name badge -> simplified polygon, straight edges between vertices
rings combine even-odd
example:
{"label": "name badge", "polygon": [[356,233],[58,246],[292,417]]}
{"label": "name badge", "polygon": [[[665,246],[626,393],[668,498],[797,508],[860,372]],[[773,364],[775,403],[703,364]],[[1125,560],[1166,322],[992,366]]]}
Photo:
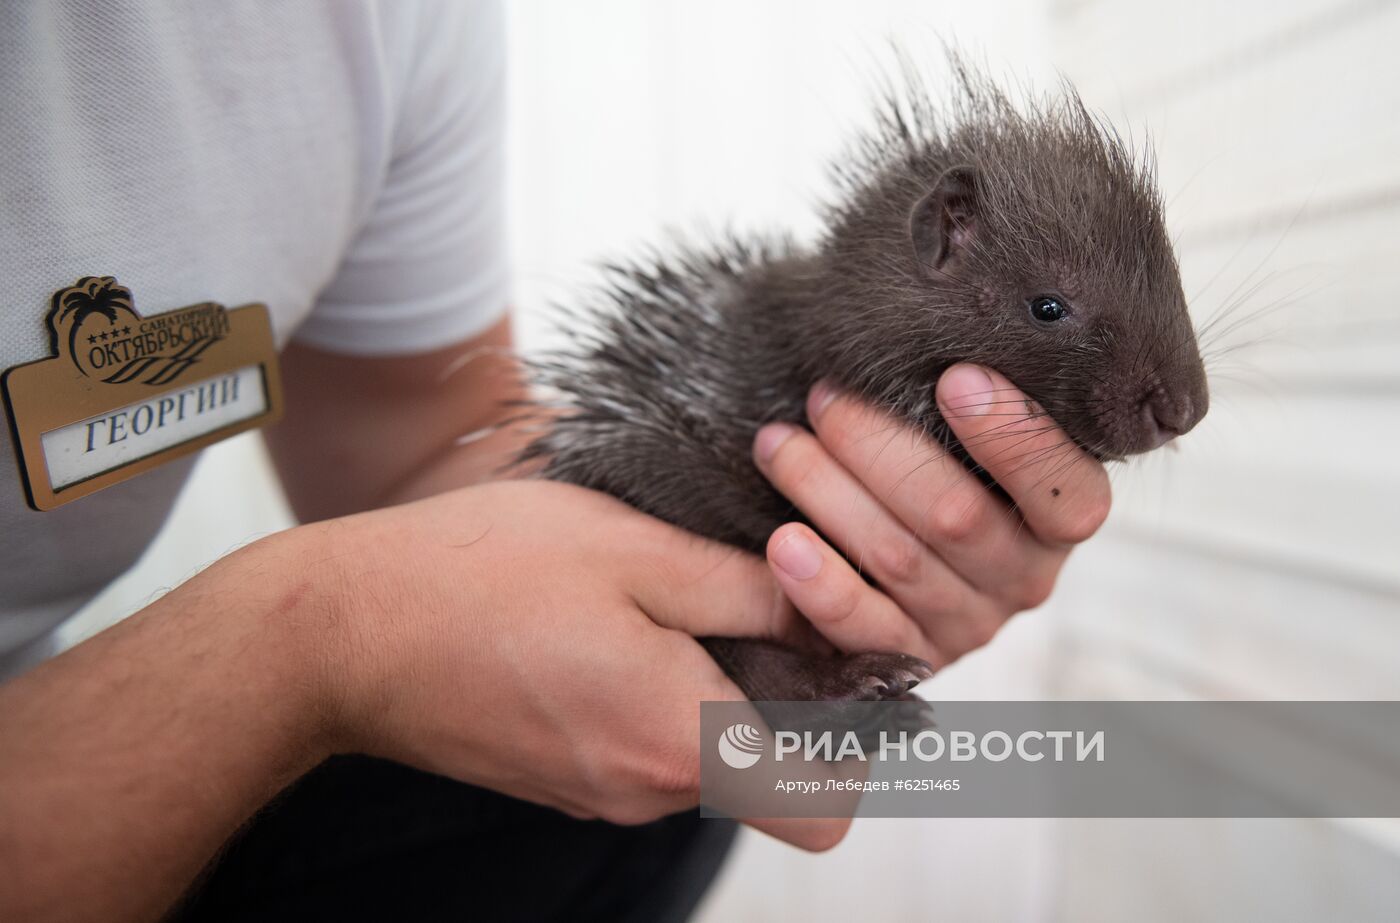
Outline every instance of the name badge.
{"label": "name badge", "polygon": [[0,381],[30,506],[37,510],[50,510],[244,431],[274,422],[282,414],[281,385],[269,313],[264,304],[250,304],[229,309],[209,301],[150,316],[136,312],[131,292],[112,277],[85,277],[53,295],[47,318],[53,356],[9,369]]}

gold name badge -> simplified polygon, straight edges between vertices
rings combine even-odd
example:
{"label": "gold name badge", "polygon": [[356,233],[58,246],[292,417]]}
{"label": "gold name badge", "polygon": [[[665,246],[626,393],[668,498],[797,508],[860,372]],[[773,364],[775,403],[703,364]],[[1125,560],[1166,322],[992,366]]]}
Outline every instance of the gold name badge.
{"label": "gold name badge", "polygon": [[273,422],[282,414],[281,383],[267,306],[255,303],[230,309],[210,301],[147,317],[136,312],[130,291],[110,277],[86,277],[53,295],[47,321],[53,356],[9,369],[0,381],[31,508],[49,510],[246,430]]}

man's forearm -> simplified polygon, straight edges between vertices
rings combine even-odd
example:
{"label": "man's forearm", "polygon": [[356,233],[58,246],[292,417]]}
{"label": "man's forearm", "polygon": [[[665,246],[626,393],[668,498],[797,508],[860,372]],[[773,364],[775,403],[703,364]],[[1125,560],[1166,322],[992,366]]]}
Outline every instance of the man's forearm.
{"label": "man's forearm", "polygon": [[273,794],[322,758],[320,679],[324,665],[304,655],[301,640],[331,616],[317,581],[316,533],[299,530],[259,542],[221,561],[131,618],[0,688],[0,919],[152,919],[177,898],[232,832]]}
{"label": "man's forearm", "polygon": [[513,355],[509,321],[505,319],[474,338],[427,353],[390,357],[346,356],[294,344],[281,355],[287,407],[282,422],[266,432],[268,445],[295,513],[305,523],[390,505],[493,479],[526,437],[520,427],[501,429],[497,426],[518,412],[514,404],[527,396],[522,371]]}
{"label": "man's forearm", "polygon": [[494,429],[482,437],[467,444],[450,446],[398,484],[383,497],[383,505],[395,504],[420,499],[461,487],[477,484],[507,476],[518,476],[530,470],[514,463],[515,459],[531,438],[531,430],[526,427],[533,424],[515,424]]}

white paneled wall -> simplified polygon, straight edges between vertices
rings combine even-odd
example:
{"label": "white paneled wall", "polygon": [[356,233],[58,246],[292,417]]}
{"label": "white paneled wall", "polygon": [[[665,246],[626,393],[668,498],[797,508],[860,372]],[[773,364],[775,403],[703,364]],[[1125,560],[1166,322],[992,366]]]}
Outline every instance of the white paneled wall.
{"label": "white paneled wall", "polygon": [[[511,206],[518,312],[529,344],[549,341],[542,309],[589,279],[591,261],[656,241],[666,229],[812,228],[826,161],[865,112],[866,89],[891,36],[937,70],[939,34],[983,55],[998,73],[1044,85],[1058,67],[1119,124],[1154,138],[1188,292],[1201,319],[1241,298],[1231,319],[1258,316],[1217,344],[1212,414],[1181,446],[1115,473],[1116,509],[1106,532],[1075,556],[1050,607],[1017,620],[992,645],[934,679],[933,698],[1219,697],[1400,698],[1400,307],[1400,1],[1334,0],[1151,3],[1110,0],[996,0],[992,2],[552,2],[511,5]],[[1400,883],[1395,827],[1372,821],[862,821],[838,851],[812,858],[753,835],[744,841],[701,915],[705,921],[863,919],[878,915],[959,920],[1395,919]],[[257,441],[247,437],[209,453],[169,527],[143,563],[85,613],[70,634],[94,630],[239,542],[288,522]]]}
{"label": "white paneled wall", "polygon": [[[1214,343],[1213,410],[1177,453],[1152,458],[1116,477],[1116,512],[1103,537],[1075,557],[1051,609],[1061,634],[1056,647],[1053,694],[1068,698],[1400,698],[1400,306],[1400,58],[1400,4],[1393,0],[1155,4],[1079,0],[1050,6],[1056,64],[1075,80],[1088,102],[1122,123],[1146,127],[1155,140],[1186,288],[1200,323],[1238,301],[1239,328]],[[1395,919],[1400,905],[1400,832],[1393,821],[1066,821],[1060,825],[1055,918],[1068,920]]]}

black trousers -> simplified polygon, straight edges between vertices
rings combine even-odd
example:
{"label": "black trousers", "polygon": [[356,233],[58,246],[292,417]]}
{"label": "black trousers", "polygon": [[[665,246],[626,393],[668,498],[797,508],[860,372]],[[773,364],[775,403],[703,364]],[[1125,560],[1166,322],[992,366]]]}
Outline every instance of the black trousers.
{"label": "black trousers", "polygon": [[359,756],[341,756],[327,761],[279,796],[238,835],[170,919],[187,923],[210,921],[357,920],[392,921],[521,920],[679,921],[687,918],[718,871],[735,837],[736,824],[688,812],[636,827],[577,821],[557,812],[386,761]]}

